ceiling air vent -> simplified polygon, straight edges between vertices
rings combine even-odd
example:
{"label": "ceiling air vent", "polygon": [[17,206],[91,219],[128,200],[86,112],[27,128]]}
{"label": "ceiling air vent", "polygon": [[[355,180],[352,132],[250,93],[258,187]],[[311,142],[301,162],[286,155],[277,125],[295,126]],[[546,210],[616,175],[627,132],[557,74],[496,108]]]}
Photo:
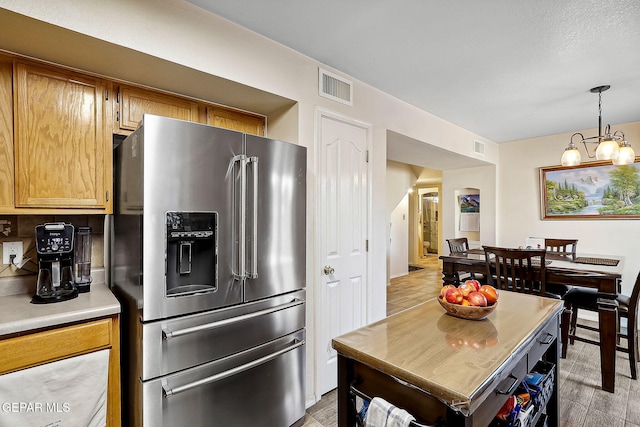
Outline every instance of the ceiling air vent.
{"label": "ceiling air vent", "polygon": [[320,68],[319,71],[319,95],[333,100],[339,102],[352,106],[353,104],[352,98],[353,94],[352,82],[327,71]]}
{"label": "ceiling air vent", "polygon": [[474,140],[474,153],[479,155],[484,156],[485,154],[485,145],[483,142],[476,140]]}

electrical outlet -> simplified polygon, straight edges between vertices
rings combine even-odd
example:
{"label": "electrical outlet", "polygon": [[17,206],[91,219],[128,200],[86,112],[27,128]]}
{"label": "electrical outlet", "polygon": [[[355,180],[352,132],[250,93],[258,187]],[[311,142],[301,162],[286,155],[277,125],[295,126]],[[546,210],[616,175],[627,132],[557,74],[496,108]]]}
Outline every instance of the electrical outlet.
{"label": "electrical outlet", "polygon": [[23,254],[23,241],[18,241],[14,242],[2,242],[3,254],[3,264],[11,264],[11,255],[15,255],[15,259],[13,260],[13,264],[18,265],[22,262]]}

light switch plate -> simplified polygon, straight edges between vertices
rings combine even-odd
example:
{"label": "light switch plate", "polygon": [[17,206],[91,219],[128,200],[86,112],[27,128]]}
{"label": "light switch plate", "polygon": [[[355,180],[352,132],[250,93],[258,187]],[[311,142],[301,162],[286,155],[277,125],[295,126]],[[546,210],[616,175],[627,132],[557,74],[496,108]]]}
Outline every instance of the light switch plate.
{"label": "light switch plate", "polygon": [[11,264],[10,256],[14,254],[17,255],[13,261],[14,265],[18,265],[22,262],[23,254],[23,241],[17,241],[15,242],[2,242],[3,254],[3,264]]}

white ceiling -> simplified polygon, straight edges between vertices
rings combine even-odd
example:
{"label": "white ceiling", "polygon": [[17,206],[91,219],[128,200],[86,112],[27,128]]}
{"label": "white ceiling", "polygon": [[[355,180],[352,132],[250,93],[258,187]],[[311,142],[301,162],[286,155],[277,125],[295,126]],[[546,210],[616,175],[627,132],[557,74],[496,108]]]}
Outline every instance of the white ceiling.
{"label": "white ceiling", "polygon": [[498,143],[598,127],[598,96],[589,92],[592,87],[608,84],[612,88],[603,94],[602,122],[616,124],[640,120],[640,0],[319,0],[188,0],[192,3],[239,24],[433,114]]}

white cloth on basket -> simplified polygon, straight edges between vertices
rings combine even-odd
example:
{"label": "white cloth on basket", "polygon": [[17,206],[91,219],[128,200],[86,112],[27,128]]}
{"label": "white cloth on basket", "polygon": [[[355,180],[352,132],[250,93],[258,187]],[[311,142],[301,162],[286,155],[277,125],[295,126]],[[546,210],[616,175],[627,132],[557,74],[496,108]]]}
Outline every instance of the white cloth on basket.
{"label": "white cloth on basket", "polygon": [[415,421],[415,418],[405,410],[398,408],[381,398],[376,397],[371,400],[364,422],[365,427],[408,427],[411,421]]}
{"label": "white cloth on basket", "polygon": [[107,424],[106,417],[109,356],[111,350],[107,349],[73,357],[6,374],[0,376],[0,427],[103,427]]}

